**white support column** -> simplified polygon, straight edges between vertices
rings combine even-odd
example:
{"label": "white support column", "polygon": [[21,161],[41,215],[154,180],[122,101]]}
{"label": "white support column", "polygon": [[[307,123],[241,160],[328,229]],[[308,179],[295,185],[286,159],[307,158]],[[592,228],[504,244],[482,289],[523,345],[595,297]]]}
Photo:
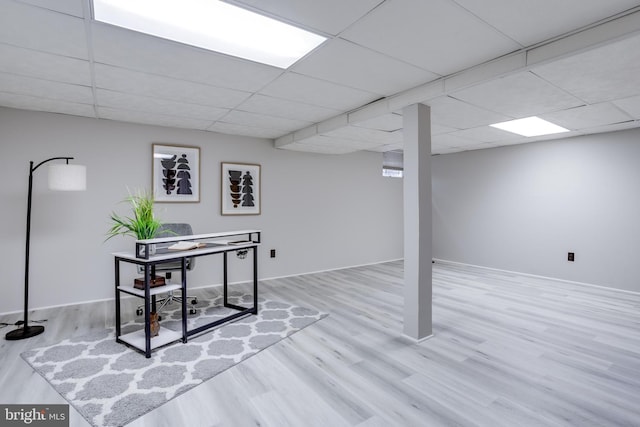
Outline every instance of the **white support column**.
{"label": "white support column", "polygon": [[405,335],[416,340],[421,340],[432,336],[432,228],[431,147],[430,107],[423,104],[415,104],[403,108],[404,161],[403,191],[404,195],[404,322],[403,331]]}

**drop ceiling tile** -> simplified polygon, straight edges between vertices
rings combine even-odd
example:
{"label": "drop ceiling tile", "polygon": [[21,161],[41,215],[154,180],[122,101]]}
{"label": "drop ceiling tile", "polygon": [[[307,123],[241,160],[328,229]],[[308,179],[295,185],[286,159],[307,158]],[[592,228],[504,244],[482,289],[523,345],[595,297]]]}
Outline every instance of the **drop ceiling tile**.
{"label": "drop ceiling tile", "polygon": [[552,134],[533,137],[523,137],[517,138],[512,140],[500,141],[500,145],[503,146],[515,145],[542,141],[549,140],[554,140],[563,139],[579,135],[581,133],[574,131],[566,132],[560,134]]}
{"label": "drop ceiling tile", "polygon": [[355,1],[333,0],[311,1],[289,0],[271,0],[267,2],[263,0],[230,0],[229,2],[255,9],[273,17],[279,17],[291,23],[299,23],[301,27],[307,27],[311,29],[316,29],[327,34],[336,35],[366,14],[384,0],[361,0]]}
{"label": "drop ceiling tile", "polygon": [[264,114],[316,123],[340,114],[340,110],[327,108],[268,96],[256,94],[238,106],[239,110],[255,113]]}
{"label": "drop ceiling tile", "polygon": [[[338,138],[332,138],[328,136],[318,135],[317,134],[312,136],[302,139],[294,141],[294,143],[301,144],[322,146],[323,145],[330,145],[331,141]],[[336,145],[335,143],[332,145]]]}
{"label": "drop ceiling tile", "polygon": [[83,19],[25,4],[12,1],[4,1],[0,7],[0,40],[6,44],[82,59],[88,59],[88,53],[84,23]]}
{"label": "drop ceiling tile", "polygon": [[518,139],[522,138],[519,135],[488,126],[480,126],[482,127],[473,128],[449,133],[449,135],[475,141],[479,143],[483,143],[500,142]]}
{"label": "drop ceiling tile", "polygon": [[58,100],[86,104],[93,104],[93,93],[91,87],[70,84],[15,75],[4,73],[0,73],[0,91],[10,93],[26,95],[45,98],[53,100]]}
{"label": "drop ceiling tile", "polygon": [[[358,109],[347,113],[347,121],[351,124],[357,123],[391,113],[396,113],[391,108],[389,98],[386,97],[367,104]],[[402,114],[401,110],[398,114]]]}
{"label": "drop ceiling tile", "polygon": [[581,133],[578,132],[577,134],[592,134],[608,132],[613,132],[630,129],[636,128],[640,128],[640,120],[635,120],[637,121],[632,121],[601,126],[597,126],[589,129],[585,132]]}
{"label": "drop ceiling tile", "polygon": [[637,35],[582,53],[552,62],[548,64],[533,68],[532,71],[546,80],[590,104],[614,100],[640,94],[640,35]]}
{"label": "drop ceiling tile", "polygon": [[432,146],[439,146],[460,148],[465,146],[477,144],[479,142],[450,134],[443,134],[441,135],[434,135],[432,138]]}
{"label": "drop ceiling tile", "polygon": [[358,141],[370,144],[376,144],[378,145],[398,142],[397,133],[353,126],[346,126],[321,134],[324,136],[341,139]]}
{"label": "drop ceiling tile", "polygon": [[56,1],[48,0],[18,0],[22,3],[29,4],[43,8],[79,17],[84,17],[83,6],[83,0],[54,0]]}
{"label": "drop ceiling tile", "polygon": [[406,63],[347,41],[338,39],[328,41],[311,54],[301,60],[291,68],[295,72],[320,79],[330,81],[338,84],[388,96],[436,79],[437,75]]}
{"label": "drop ceiling tile", "polygon": [[432,135],[436,135],[453,132],[460,129],[452,127],[442,125],[438,123],[434,123],[433,121],[433,117],[432,115],[431,131]]}
{"label": "drop ceiling tile", "polygon": [[170,127],[202,130],[206,130],[212,121],[184,117],[180,117],[153,113],[141,111],[136,111],[124,109],[118,109],[106,107],[97,107],[99,118],[118,121]]}
{"label": "drop ceiling tile", "polygon": [[293,146],[298,148],[303,151],[307,151],[324,153],[339,154],[348,153],[378,146],[380,144],[375,144],[334,137],[319,135],[318,135],[289,144],[283,147],[289,147]]}
{"label": "drop ceiling tile", "polygon": [[301,75],[296,73],[289,72],[281,76],[260,91],[261,94],[295,101],[343,111],[359,107],[378,98],[379,95],[364,91],[347,87]]}
{"label": "drop ceiling tile", "polygon": [[389,113],[384,115],[371,119],[355,123],[353,123],[354,126],[385,131],[394,131],[403,128],[403,116],[399,114],[393,113]]}
{"label": "drop ceiling tile", "polygon": [[219,121],[210,126],[207,130],[215,132],[233,135],[238,135],[262,138],[274,139],[279,137],[283,134],[281,131],[274,129],[255,127],[244,125],[240,125],[233,123],[227,123]]}
{"label": "drop ceiling tile", "polygon": [[522,45],[529,46],[553,38],[629,9],[638,5],[637,0],[612,0],[608,1],[594,0],[563,0],[560,6],[557,0],[516,1],[510,0],[455,0],[460,5]]}
{"label": "drop ceiling tile", "polygon": [[245,112],[236,110],[228,113],[222,120],[227,123],[272,129],[284,131],[280,133],[291,132],[310,125],[313,123],[308,122],[277,117],[261,114]]}
{"label": "drop ceiling tile", "polygon": [[106,107],[114,109],[135,111],[153,114],[165,115],[179,117],[186,117],[197,119],[208,120],[209,124],[225,115],[230,110],[215,107],[198,105],[172,101],[156,98],[146,97],[118,92],[96,89],[97,106],[102,107]]}
{"label": "drop ceiling tile", "polygon": [[94,57],[96,62],[163,76],[243,91],[256,91],[282,73],[278,68],[239,59],[209,51],[93,21],[92,26],[93,35]]}
{"label": "drop ceiling tile", "polygon": [[473,151],[492,148],[495,148],[499,146],[501,146],[496,143],[478,143],[474,144],[468,145],[462,147],[462,151]]}
{"label": "drop ceiling tile", "polygon": [[455,147],[437,146],[433,146],[432,149],[432,155],[450,154],[464,151],[463,149]]}
{"label": "drop ceiling tile", "polygon": [[458,129],[467,129],[501,122],[512,119],[512,117],[483,109],[453,98],[447,96],[440,97],[430,101],[432,122],[442,126]]}
{"label": "drop ceiling tile", "polygon": [[366,149],[369,151],[380,152],[384,152],[398,150],[403,150],[405,144],[401,143],[396,143],[394,144],[389,144],[371,148]]}
{"label": "drop ceiling tile", "polygon": [[571,130],[581,130],[603,125],[618,123],[632,120],[632,118],[610,103],[599,103],[601,104],[590,105],[542,115],[540,117],[553,123]]}
{"label": "drop ceiling tile", "polygon": [[0,92],[0,105],[11,108],[49,112],[88,117],[96,117],[93,105],[49,99],[36,96],[12,93]]}
{"label": "drop ceiling tile", "polygon": [[182,80],[119,68],[96,63],[94,68],[96,87],[120,92],[198,104],[226,108],[233,108],[249,97],[251,93]]}
{"label": "drop ceiling tile", "polygon": [[511,117],[520,118],[580,106],[584,104],[580,99],[576,98],[557,88],[530,72],[522,72],[505,77],[499,78],[456,92],[450,95],[455,98],[485,109],[497,112]]}
{"label": "drop ceiling tile", "polygon": [[640,96],[635,96],[613,101],[614,104],[635,119],[640,119]]}
{"label": "drop ceiling tile", "polygon": [[293,143],[277,148],[293,151],[305,152],[319,154],[335,155],[346,154],[352,153],[358,151],[357,149],[348,147],[331,146],[321,145],[317,145],[297,143]]}
{"label": "drop ceiling tile", "polygon": [[445,88],[446,84],[449,80],[449,78],[445,79],[444,78],[428,83],[401,93],[395,95],[386,99],[390,110],[401,110],[410,105],[421,103],[428,104],[432,99],[448,94]]}
{"label": "drop ceiling tile", "polygon": [[342,33],[341,37],[366,47],[388,55],[440,75],[447,75],[495,58],[522,47],[453,2],[448,0],[388,0]]}
{"label": "drop ceiling tile", "polygon": [[[515,6],[507,0],[489,0],[481,7],[469,0],[363,0],[356,2],[330,0],[319,2],[292,0],[234,0],[290,22],[299,19],[303,26],[338,35],[339,39],[327,42],[293,68],[320,78],[314,78],[172,42],[100,23],[90,23],[96,48],[95,81],[106,106],[99,109],[107,118],[197,129],[213,128],[217,131],[271,138],[280,136],[283,131],[249,124],[273,125],[273,118],[288,119],[293,127],[300,121],[305,129],[334,129],[343,117],[372,117],[368,115],[346,113],[396,89],[394,85],[413,84],[409,70],[439,73],[506,53],[519,45],[503,35],[511,36],[521,44],[553,33],[563,20],[569,27],[639,5],[628,0],[580,0],[580,7],[559,11],[559,16],[545,17],[543,11],[527,11],[530,5]],[[91,70],[87,61],[85,23],[81,18],[90,0],[0,0],[0,105],[94,117]],[[555,87],[593,105],[547,112],[548,117],[578,126],[589,126],[569,135],[616,130],[639,126],[640,121],[607,124],[628,115],[638,118],[640,90],[640,32],[636,36],[536,68],[532,70]],[[432,103],[432,133],[435,137],[445,134],[444,143],[469,141],[463,149],[475,148],[479,141],[493,140],[500,131],[485,126],[514,116],[509,97],[522,99],[513,107],[527,111],[539,105],[540,86],[527,79],[519,82],[515,77],[507,89],[502,88],[508,78],[484,94],[466,90],[452,96],[464,97],[467,103],[446,97],[433,101],[433,97],[444,93],[445,85],[435,82],[422,86],[429,95],[418,102]],[[331,139],[322,139],[316,150],[353,150],[349,143],[379,151],[402,144],[402,131],[363,135],[347,128]],[[401,118],[391,116],[359,122],[355,128],[390,131]],[[563,101],[552,94],[552,102],[547,98],[540,100],[545,109],[557,107]],[[243,124],[213,121],[233,107],[236,111],[228,117]],[[474,96],[494,104],[489,108],[477,108]],[[533,141],[517,137],[499,141],[508,144]],[[541,0],[534,8],[544,9],[553,6],[550,0]],[[508,9],[517,9],[517,15],[507,19]],[[417,96],[418,91],[410,91],[399,97]],[[251,92],[264,88],[264,93],[251,96]],[[381,143],[382,135],[394,142]],[[523,87],[531,88],[532,95],[524,93]],[[388,79],[397,73],[406,78]],[[262,115],[272,116],[261,123]],[[375,73],[385,71],[385,79]]]}
{"label": "drop ceiling tile", "polygon": [[295,142],[300,144],[309,145],[331,147],[348,148],[360,150],[382,145],[382,144],[369,141],[359,141],[351,139],[325,135],[317,135]]}
{"label": "drop ceiling tile", "polygon": [[90,69],[88,61],[15,47],[0,43],[0,72],[4,72],[8,73],[55,81],[80,85],[91,86],[91,80]]}

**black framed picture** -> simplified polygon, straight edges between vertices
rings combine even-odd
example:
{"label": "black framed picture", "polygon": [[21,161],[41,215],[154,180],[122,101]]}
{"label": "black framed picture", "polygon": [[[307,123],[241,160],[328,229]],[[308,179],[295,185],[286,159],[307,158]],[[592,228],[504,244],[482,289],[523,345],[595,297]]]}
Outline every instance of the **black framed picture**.
{"label": "black framed picture", "polygon": [[232,163],[222,162],[221,167],[221,215],[259,215],[261,212],[261,166],[258,164],[250,164]]}
{"label": "black framed picture", "polygon": [[200,147],[175,145],[153,144],[152,186],[155,202],[200,202]]}

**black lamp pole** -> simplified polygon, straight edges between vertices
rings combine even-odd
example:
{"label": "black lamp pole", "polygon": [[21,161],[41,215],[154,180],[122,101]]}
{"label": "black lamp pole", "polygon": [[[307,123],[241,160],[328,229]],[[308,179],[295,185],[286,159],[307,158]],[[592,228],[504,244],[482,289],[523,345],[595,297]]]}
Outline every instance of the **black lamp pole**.
{"label": "black lamp pole", "polygon": [[24,313],[23,324],[21,328],[8,332],[5,336],[7,340],[18,340],[32,337],[40,334],[44,332],[44,326],[28,326],[28,304],[29,282],[29,262],[30,240],[31,211],[32,205],[33,174],[41,165],[54,160],[66,160],[67,164],[74,157],[53,157],[39,163],[34,167],[34,162],[30,160],[30,167],[28,189],[27,216],[26,233],[25,266],[24,302]]}

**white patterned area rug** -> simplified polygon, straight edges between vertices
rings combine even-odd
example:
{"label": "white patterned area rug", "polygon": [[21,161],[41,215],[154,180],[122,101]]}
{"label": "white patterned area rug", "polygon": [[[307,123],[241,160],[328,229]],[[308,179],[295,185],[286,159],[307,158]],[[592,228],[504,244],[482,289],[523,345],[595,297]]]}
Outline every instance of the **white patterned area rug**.
{"label": "white patterned area rug", "polygon": [[[115,329],[82,337],[68,339],[58,344],[25,352],[21,356],[40,374],[93,426],[122,426],[281,340],[328,315],[314,310],[275,301],[259,299],[258,316],[250,315],[192,338],[185,344],[180,342],[155,350],[148,360],[143,354],[115,342]],[[220,297],[198,306],[198,314],[189,318],[189,330],[200,324],[205,324],[230,313],[220,306]],[[162,326],[180,330],[180,311],[177,307],[174,312],[163,312]],[[252,296],[238,294],[233,302],[249,306],[252,302]],[[132,329],[140,328],[140,322],[123,325],[123,334]]]}

